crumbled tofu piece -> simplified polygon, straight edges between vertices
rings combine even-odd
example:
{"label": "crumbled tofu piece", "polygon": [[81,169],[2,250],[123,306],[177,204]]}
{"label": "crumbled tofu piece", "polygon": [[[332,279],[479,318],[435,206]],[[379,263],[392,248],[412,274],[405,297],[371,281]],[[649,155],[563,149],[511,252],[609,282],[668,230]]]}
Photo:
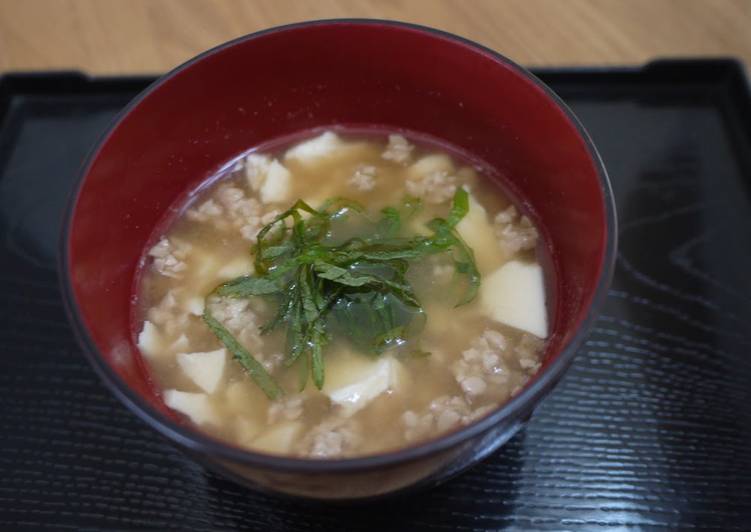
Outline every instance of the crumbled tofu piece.
{"label": "crumbled tofu piece", "polygon": [[246,219],[261,216],[263,212],[263,208],[259,201],[254,198],[248,198],[242,189],[229,185],[224,185],[219,187],[216,193],[216,197],[235,226]]}
{"label": "crumbled tofu piece", "polygon": [[[278,215],[279,211],[275,209],[270,210],[256,198],[248,197],[242,189],[229,185],[221,185],[216,192],[215,196],[224,214],[225,215],[214,219],[214,226],[220,230],[239,229],[243,237],[249,240],[255,240],[258,232]],[[273,185],[269,190],[273,190]]]}
{"label": "crumbled tofu piece", "polygon": [[260,334],[261,323],[249,300],[226,297],[219,297],[213,296],[208,302],[210,310],[214,318],[224,325],[229,331],[233,333],[243,346],[251,351],[256,358],[262,359],[261,349],[263,345],[263,340]]}
{"label": "crumbled tofu piece", "polygon": [[502,211],[497,214],[495,219],[495,223],[499,225],[504,225],[509,224],[515,222],[518,218],[518,211],[514,205],[509,205],[506,209]]}
{"label": "crumbled tofu piece", "polygon": [[437,398],[431,402],[429,407],[430,411],[438,415],[442,414],[444,411],[449,410],[461,415],[463,417],[470,413],[469,405],[459,397],[442,396]]}
{"label": "crumbled tofu piece", "polygon": [[426,410],[419,414],[413,411],[409,410],[402,415],[401,420],[405,430],[405,438],[408,442],[423,438],[433,434],[444,432],[461,424],[467,424],[473,420],[472,411],[466,401],[460,397],[441,396],[432,401]]}
{"label": "crumbled tofu piece", "polygon": [[212,198],[203,203],[198,207],[193,209],[189,209],[186,213],[187,218],[194,221],[205,222],[211,219],[215,219],[223,214],[223,210]]}
{"label": "crumbled tofu piece", "polygon": [[281,164],[278,160],[269,158],[268,156],[254,153],[247,156],[245,162],[245,174],[249,185],[253,191],[258,192],[260,199],[262,203],[277,203],[287,201],[289,196],[291,180],[292,176],[286,167]]}
{"label": "crumbled tofu piece", "polygon": [[149,321],[144,321],[143,327],[138,336],[138,346],[142,354],[151,358],[158,356],[162,350],[163,341],[162,340],[161,335],[155,325]]}
{"label": "crumbled tofu piece", "polygon": [[533,334],[540,338],[546,338],[548,333],[548,323],[545,294],[545,285],[542,267],[538,264],[512,260],[505,264],[495,272],[484,279],[481,289],[481,304],[486,314],[491,318],[499,322]]}
{"label": "crumbled tofu piece", "polygon": [[226,359],[227,351],[223,348],[213,351],[208,352],[178,353],[177,358],[178,364],[184,373],[197,385],[207,393],[210,394],[215,392],[223,376]]}
{"label": "crumbled tofu piece", "polygon": [[347,456],[359,446],[363,440],[362,430],[359,423],[355,419],[332,416],[311,429],[303,438],[300,446],[301,454],[316,458],[326,458]]}
{"label": "crumbled tofu piece", "polygon": [[176,294],[179,290],[169,290],[158,304],[147,311],[147,316],[149,320],[160,327],[166,336],[173,337],[184,332],[188,324],[188,317],[185,311],[179,306]]}
{"label": "crumbled tofu piece", "polygon": [[189,417],[193,423],[198,425],[209,424],[217,424],[217,417],[215,412],[209,401],[208,396],[203,393],[198,393],[184,392],[172,389],[168,389],[163,392],[163,399],[165,404],[169,407]]}
{"label": "crumbled tofu piece", "polygon": [[503,255],[497,243],[496,234],[485,209],[475,198],[472,194],[469,194],[469,209],[467,214],[456,226],[457,232],[473,251],[479,271],[484,275],[489,274],[500,266],[503,261]]}
{"label": "crumbled tofu piece", "polygon": [[157,244],[154,245],[150,250],[148,254],[153,257],[157,258],[161,258],[167,256],[170,252],[170,241],[166,237],[162,237]]}
{"label": "crumbled tofu piece", "polygon": [[173,278],[181,278],[187,268],[185,260],[191,247],[188,243],[172,241],[163,236],[160,241],[149,250],[148,255],[154,258],[153,262],[155,269],[161,274]]}
{"label": "crumbled tofu piece", "polygon": [[280,163],[275,159],[269,167],[266,175],[266,179],[260,189],[260,197],[262,202],[266,204],[271,203],[280,203],[288,200],[291,189],[291,184],[292,174]]}
{"label": "crumbled tofu piece", "polygon": [[456,191],[458,181],[454,173],[454,166],[449,157],[442,154],[435,154],[423,157],[413,164],[408,170],[408,175],[405,185],[408,193],[423,199],[428,203],[438,204],[443,203],[451,199]]}
{"label": "crumbled tofu piece", "polygon": [[472,401],[478,397],[483,395],[490,389],[499,394],[504,395],[506,385],[509,383],[510,377],[509,368],[506,362],[505,355],[508,348],[508,341],[500,332],[487,328],[471,345],[452,366],[451,370],[468,400]]}
{"label": "crumbled tofu piece", "polygon": [[433,429],[435,420],[433,415],[429,412],[421,415],[409,409],[408,411],[404,412],[401,418],[402,426],[403,424],[405,432],[404,432],[406,441],[410,442],[422,437],[427,436],[432,429]]}
{"label": "crumbled tofu piece", "polygon": [[534,375],[541,366],[541,360],[543,352],[544,341],[534,335],[525,333],[522,337],[517,345],[514,349],[514,353],[518,358],[520,367],[530,375]]}
{"label": "crumbled tofu piece", "polygon": [[538,231],[527,216],[520,216],[516,208],[512,205],[505,210],[499,213],[494,220],[496,238],[506,258],[510,258],[518,252],[524,250],[535,249],[538,238]]}
{"label": "crumbled tofu piece", "polygon": [[327,360],[326,379],[324,384],[323,391],[331,400],[335,404],[340,406],[346,415],[350,415],[361,409],[382,393],[396,389],[404,378],[403,374],[404,370],[400,362],[390,356],[382,356],[376,360],[354,353],[341,353],[336,357],[331,357]]}
{"label": "crumbled tofu piece", "polygon": [[390,134],[388,138],[388,144],[385,151],[380,155],[383,159],[402,164],[407,163],[411,157],[414,147],[404,136],[397,134]]}
{"label": "crumbled tofu piece", "polygon": [[454,164],[449,156],[444,154],[431,154],[423,157],[418,160],[407,169],[407,174],[408,178],[417,179],[424,177],[437,172],[444,172],[447,174],[454,174],[455,170]]}
{"label": "crumbled tofu piece", "polygon": [[456,190],[453,178],[447,174],[440,171],[425,177],[410,179],[405,182],[405,188],[409,194],[422,199],[429,203],[439,204],[447,201],[452,197]]}
{"label": "crumbled tofu piece", "polygon": [[[473,404],[483,396],[491,397],[495,401],[504,401],[514,394],[516,390],[520,389],[539,368],[544,341],[527,333],[523,334],[518,344],[512,348],[507,338],[497,330],[487,329],[479,337],[474,340],[469,348],[463,352],[461,358],[452,364],[451,370],[462,390],[468,404]],[[475,411],[472,416],[481,416],[485,413]]]}
{"label": "crumbled tofu piece", "polygon": [[439,432],[445,431],[457,425],[462,421],[462,417],[459,413],[451,409],[447,409],[440,412],[437,417],[436,422],[436,427]]}
{"label": "crumbled tofu piece", "polygon": [[376,179],[377,171],[375,166],[369,165],[359,165],[353,174],[348,180],[349,186],[360,191],[370,191],[374,189],[376,185]]}
{"label": "crumbled tofu piece", "polygon": [[246,178],[252,190],[256,191],[260,190],[265,180],[271,164],[271,158],[265,155],[254,153],[250,153],[245,160],[245,172]]}
{"label": "crumbled tofu piece", "polygon": [[475,397],[484,394],[487,388],[486,382],[480,377],[468,377],[461,382],[462,389],[467,395],[471,397]]}
{"label": "crumbled tofu piece", "polygon": [[252,327],[257,327],[259,324],[256,315],[250,308],[249,301],[245,299],[225,297],[214,297],[209,298],[209,307],[212,314],[215,318],[232,332],[238,333],[245,328]]}
{"label": "crumbled tofu piece", "polygon": [[246,223],[241,228],[241,233],[244,238],[248,240],[255,241],[259,232],[268,224],[274,221],[281,212],[275,209],[266,213],[259,217],[248,219]]}
{"label": "crumbled tofu piece", "polygon": [[278,424],[264,431],[252,441],[252,446],[255,450],[277,454],[285,454],[289,453],[303,429],[303,424],[298,421],[286,421]]}
{"label": "crumbled tofu piece", "polygon": [[330,131],[327,131],[316,137],[298,144],[287,151],[285,155],[285,160],[294,160],[299,163],[305,165],[314,163],[321,159],[329,156],[346,145],[339,136]]}

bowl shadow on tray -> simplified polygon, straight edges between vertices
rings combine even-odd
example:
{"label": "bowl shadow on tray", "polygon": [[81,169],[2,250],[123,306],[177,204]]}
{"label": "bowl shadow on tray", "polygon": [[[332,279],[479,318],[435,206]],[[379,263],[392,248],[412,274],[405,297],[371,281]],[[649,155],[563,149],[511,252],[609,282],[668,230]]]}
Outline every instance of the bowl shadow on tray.
{"label": "bowl shadow on tray", "polygon": [[441,525],[446,527],[462,509],[478,518],[482,514],[471,510],[482,508],[483,518],[492,515],[492,523],[502,522],[513,513],[516,494],[523,469],[525,430],[523,427],[503,446],[488,457],[468,469],[455,473],[452,477],[437,484],[415,488],[373,499],[338,501],[314,501],[281,494],[267,495],[225,479],[211,471],[206,471],[205,475],[208,489],[213,492],[230,494],[233,501],[251,495],[255,502],[243,507],[237,514],[237,526],[258,521],[258,506],[268,509],[268,521],[289,520],[289,524],[301,518],[326,526],[327,531],[340,527],[347,530],[396,530],[406,525],[417,526]]}

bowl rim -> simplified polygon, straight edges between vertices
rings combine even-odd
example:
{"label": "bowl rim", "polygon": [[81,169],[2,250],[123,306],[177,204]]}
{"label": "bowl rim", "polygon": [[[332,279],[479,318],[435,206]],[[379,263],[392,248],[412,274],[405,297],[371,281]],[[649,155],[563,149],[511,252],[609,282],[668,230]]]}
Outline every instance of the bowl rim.
{"label": "bowl rim", "polygon": [[[110,390],[139,418],[162,435],[193,452],[242,465],[286,472],[309,473],[333,473],[363,471],[412,461],[447,450],[508,420],[527,415],[552,389],[568,368],[587,335],[607,295],[614,269],[617,245],[617,224],[614,198],[610,182],[602,160],[588,133],[569,107],[556,94],[531,72],[497,52],[474,41],[442,30],[407,22],[364,18],[342,18],[313,20],[277,26],[238,37],[203,52],[162,75],[131,100],[111,121],[87,155],[78,173],[75,184],[67,200],[62,226],[58,259],[59,280],[66,312],[77,339],[90,363]],[[561,110],[578,132],[594,164],[602,194],[605,212],[606,240],[598,282],[585,316],[574,335],[549,364],[540,371],[519,393],[484,417],[462,428],[415,445],[377,454],[351,458],[315,459],[266,454],[233,446],[200,431],[178,423],[155,409],[128,385],[103,358],[85,326],[74,294],[69,265],[72,220],[86,177],[100,151],[126,116],[149,95],[169,79],[208,57],[241,43],[271,34],[315,26],[348,26],[381,26],[413,31],[446,40],[483,54],[497,63],[501,63],[539,88]]]}

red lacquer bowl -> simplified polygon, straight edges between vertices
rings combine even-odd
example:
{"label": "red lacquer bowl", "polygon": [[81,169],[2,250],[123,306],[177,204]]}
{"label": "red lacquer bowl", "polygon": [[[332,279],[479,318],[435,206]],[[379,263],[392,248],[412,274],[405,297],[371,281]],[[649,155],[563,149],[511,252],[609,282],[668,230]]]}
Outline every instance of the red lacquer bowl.
{"label": "red lacquer bowl", "polygon": [[[93,366],[118,397],[144,421],[211,468],[252,486],[301,496],[325,499],[367,498],[432,484],[468,467],[505,443],[564,374],[583,340],[609,285],[616,248],[615,215],[611,190],[603,165],[585,130],[565,105],[532,74],[496,53],[464,39],[427,28],[384,21],[344,20],[303,23],[259,32],[210,50],[167,74],[138,96],[120,115],[89,156],[67,214],[61,259],[62,281],[70,319]],[[139,361],[130,319],[137,262],[153,230],[176,199],[214,173],[223,163],[250,147],[303,130],[341,124],[371,125],[416,131],[449,143],[492,166],[506,185],[526,205],[547,236],[551,274],[550,335],[543,369],[518,395],[478,422],[426,443],[392,452],[355,459],[313,460],[271,456],[243,450],[201,433],[172,415],[152,389]]]}

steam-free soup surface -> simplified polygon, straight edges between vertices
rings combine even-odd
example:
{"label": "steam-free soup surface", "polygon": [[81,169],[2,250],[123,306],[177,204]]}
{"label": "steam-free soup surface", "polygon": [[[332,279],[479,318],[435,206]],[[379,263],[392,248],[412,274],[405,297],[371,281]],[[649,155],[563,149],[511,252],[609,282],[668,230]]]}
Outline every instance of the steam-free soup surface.
{"label": "steam-free soup surface", "polygon": [[[538,230],[489,179],[483,179],[476,170],[436,148],[417,146],[403,135],[359,136],[327,132],[286,149],[245,155],[198,193],[146,253],[139,296],[138,344],[167,405],[205,432],[245,448],[277,454],[319,458],[372,454],[411,445],[471,423],[512,397],[539,368],[547,324],[543,275],[537,256]],[[435,244],[436,217],[450,225],[451,211],[463,197],[467,211],[448,233],[457,237],[455,245],[401,262],[383,262],[405,270],[401,285],[412,289],[419,308],[395,288],[376,289],[381,278],[396,279],[394,271],[363,259],[346,268],[348,273],[375,275],[375,283],[353,288],[349,276],[335,281],[318,277],[315,285],[331,302],[319,327],[326,327],[317,363],[311,347],[316,341],[306,336],[304,353],[291,363],[291,326],[308,322],[287,316],[270,331],[261,330],[279,314],[290,293],[300,289],[288,273],[281,291],[264,295],[238,295],[231,284],[268,276],[254,265],[258,232],[301,199],[319,212],[337,212],[320,244],[322,250],[375,236],[388,213],[396,213],[399,227],[389,226],[393,242]],[[292,242],[294,215],[276,223],[265,236],[271,243]],[[338,275],[338,269],[306,266],[309,275]],[[299,210],[299,219],[308,226],[325,217]],[[378,320],[391,313],[395,326],[389,329]],[[263,369],[256,372],[239,350],[252,357]],[[216,287],[229,281],[232,289],[215,292]],[[350,299],[335,299],[348,292]]]}

